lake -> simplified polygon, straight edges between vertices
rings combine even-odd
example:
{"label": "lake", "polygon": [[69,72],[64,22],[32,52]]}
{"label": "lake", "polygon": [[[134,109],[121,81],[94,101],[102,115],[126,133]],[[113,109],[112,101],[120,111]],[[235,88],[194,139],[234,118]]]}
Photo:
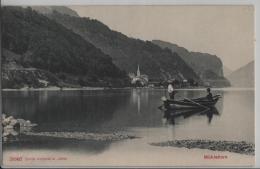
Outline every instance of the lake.
{"label": "lake", "polygon": [[[152,146],[148,143],[180,139],[205,139],[239,141],[245,141],[250,143],[254,143],[254,89],[248,89],[241,90],[235,89],[216,89],[211,92],[214,94],[220,94],[222,97],[216,105],[217,113],[210,116],[201,114],[193,114],[187,117],[177,117],[172,121],[168,121],[164,117],[164,113],[157,108],[162,104],[161,98],[166,93],[164,89],[143,89],[85,90],[47,91],[3,91],[3,112],[16,118],[23,118],[39,125],[33,130],[36,132],[91,132],[95,133],[128,132],[140,138],[134,139],[111,142],[101,141],[75,141],[64,139],[44,139],[39,140],[32,137],[30,143],[24,142],[17,144],[10,144],[4,145],[4,164],[8,164],[10,155],[19,154],[26,157],[45,156],[65,157],[68,160],[55,162],[45,161],[41,161],[42,166],[66,164],[68,165],[109,166],[167,166],[200,165],[202,161],[206,165],[247,165],[253,164],[254,158],[249,156],[226,152],[217,152],[231,157],[225,161],[203,161],[203,155],[214,152],[207,150],[203,150],[193,149],[189,150],[181,148],[164,148]],[[206,95],[206,91],[202,90],[183,90],[178,91],[176,95],[176,99],[187,98],[193,98]],[[38,161],[24,161],[23,165],[36,165]],[[167,156],[162,158],[162,155]]]}

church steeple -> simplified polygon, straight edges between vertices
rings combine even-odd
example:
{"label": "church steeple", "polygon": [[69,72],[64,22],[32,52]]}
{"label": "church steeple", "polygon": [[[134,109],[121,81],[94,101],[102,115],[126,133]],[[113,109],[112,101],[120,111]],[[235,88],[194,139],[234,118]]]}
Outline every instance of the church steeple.
{"label": "church steeple", "polygon": [[140,71],[139,66],[138,64],[137,75],[138,76],[142,75],[140,73]]}

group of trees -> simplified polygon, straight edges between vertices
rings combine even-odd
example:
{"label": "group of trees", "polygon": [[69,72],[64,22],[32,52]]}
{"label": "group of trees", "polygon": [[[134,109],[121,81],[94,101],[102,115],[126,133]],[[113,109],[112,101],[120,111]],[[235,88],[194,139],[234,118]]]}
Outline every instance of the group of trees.
{"label": "group of trees", "polygon": [[24,67],[33,67],[49,71],[55,74],[62,73],[62,72],[74,75],[93,77],[100,79],[111,78],[126,78],[126,73],[113,64],[111,57],[107,55],[77,34],[45,16],[38,13],[30,8],[14,7],[2,7],[2,43],[4,48],[22,56],[21,61],[21,65]]}

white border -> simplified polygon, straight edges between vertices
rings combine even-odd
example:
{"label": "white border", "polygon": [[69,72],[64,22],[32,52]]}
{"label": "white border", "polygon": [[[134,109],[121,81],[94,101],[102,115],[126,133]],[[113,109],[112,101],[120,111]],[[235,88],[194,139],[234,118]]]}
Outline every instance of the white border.
{"label": "white border", "polygon": [[258,58],[260,53],[260,49],[259,45],[260,33],[256,30],[260,30],[260,1],[258,0],[2,0],[2,5],[32,5],[81,5],[247,5],[252,4],[255,8],[255,140],[256,138],[255,145],[256,151],[255,158],[256,160],[255,167],[260,167],[260,160],[259,162],[260,156],[260,131],[259,133],[260,125],[260,120],[259,122],[260,117],[259,113],[260,107],[260,100],[259,95],[260,97],[260,75],[259,77],[260,71],[260,59]]}
{"label": "white border", "polygon": [[69,5],[167,5],[171,4],[178,5],[232,5],[255,4],[260,3],[256,2],[259,0],[2,0],[2,4],[5,5],[57,5],[64,5],[62,6]]}

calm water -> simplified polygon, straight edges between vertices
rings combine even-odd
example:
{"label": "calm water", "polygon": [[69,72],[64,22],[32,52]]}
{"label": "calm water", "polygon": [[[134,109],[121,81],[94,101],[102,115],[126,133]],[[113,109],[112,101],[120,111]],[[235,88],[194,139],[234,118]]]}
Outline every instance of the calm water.
{"label": "calm water", "polygon": [[[179,117],[174,119],[174,124],[167,122],[162,111],[157,108],[162,104],[160,98],[165,95],[165,90],[145,89],[121,89],[123,90],[78,91],[3,91],[3,112],[16,118],[22,118],[38,124],[34,131],[65,131],[98,132],[104,132],[125,131],[140,137],[140,139],[126,140],[114,142],[81,141],[77,142],[63,139],[57,139],[54,141],[36,141],[30,144],[24,143],[4,146],[4,151],[44,150],[52,151],[55,147],[55,151],[68,151],[83,154],[101,154],[105,152],[118,152],[127,150],[129,153],[143,150],[148,153],[152,146],[144,146],[151,142],[157,142],[178,139],[204,139],[227,140],[254,142],[254,90],[214,90],[213,94],[221,94],[222,98],[216,105],[218,113],[211,116],[195,114],[185,118]],[[192,98],[206,95],[205,91],[199,90],[180,90],[176,96],[178,98]]]}

